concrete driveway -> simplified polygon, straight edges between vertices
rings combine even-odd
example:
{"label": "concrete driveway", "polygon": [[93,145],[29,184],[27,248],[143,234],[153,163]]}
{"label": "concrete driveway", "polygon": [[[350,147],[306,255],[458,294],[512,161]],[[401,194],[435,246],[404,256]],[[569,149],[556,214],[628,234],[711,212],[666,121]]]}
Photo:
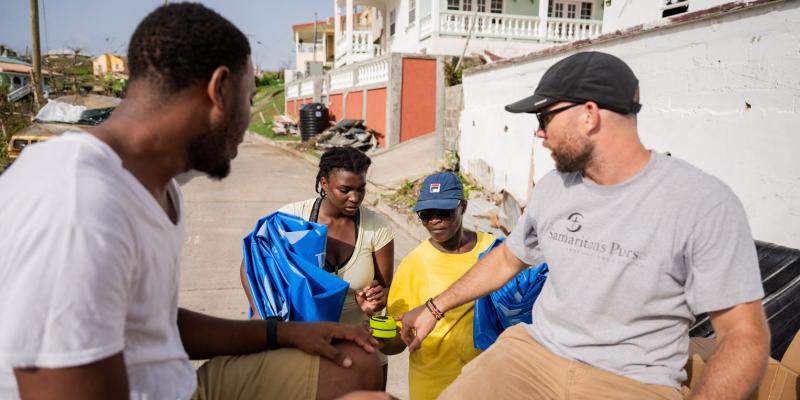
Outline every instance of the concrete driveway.
{"label": "concrete driveway", "polygon": [[[233,162],[231,176],[221,181],[213,181],[198,173],[189,173],[179,177],[185,204],[186,236],[181,269],[180,306],[216,316],[238,319],[247,318],[247,304],[239,279],[239,268],[242,257],[242,239],[254,226],[257,220],[287,203],[315,196],[314,186],[317,169],[314,165],[285,151],[271,146],[248,134],[239,148],[239,154]],[[408,399],[407,380],[408,352],[391,357],[387,391],[400,399]],[[395,225],[395,266],[418,242]]]}

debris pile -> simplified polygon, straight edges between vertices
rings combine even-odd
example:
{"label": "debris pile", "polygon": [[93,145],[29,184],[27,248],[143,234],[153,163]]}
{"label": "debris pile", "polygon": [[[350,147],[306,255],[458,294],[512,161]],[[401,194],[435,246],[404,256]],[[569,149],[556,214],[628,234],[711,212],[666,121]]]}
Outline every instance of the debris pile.
{"label": "debris pile", "polygon": [[334,126],[319,134],[316,138],[316,148],[322,150],[334,147],[340,147],[344,146],[356,148],[365,152],[375,147],[377,143],[376,135],[375,131],[366,127],[363,120],[357,120],[343,119]]}
{"label": "debris pile", "polygon": [[276,135],[293,136],[299,136],[300,133],[297,122],[291,117],[285,114],[283,115],[275,115],[273,118],[272,130]]}

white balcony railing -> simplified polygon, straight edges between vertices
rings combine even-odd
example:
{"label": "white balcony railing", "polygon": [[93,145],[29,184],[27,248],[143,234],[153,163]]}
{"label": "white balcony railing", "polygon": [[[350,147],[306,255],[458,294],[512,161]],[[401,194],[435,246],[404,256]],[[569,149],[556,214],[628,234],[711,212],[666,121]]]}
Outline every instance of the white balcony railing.
{"label": "white balcony railing", "polygon": [[533,17],[509,14],[483,13],[474,13],[473,12],[449,11],[441,11],[439,21],[439,34],[444,35],[466,36],[472,28],[472,34],[477,37],[489,37],[523,39],[538,39],[539,25],[540,21],[538,17]]}
{"label": "white balcony railing", "polygon": [[389,60],[386,58],[382,58],[373,62],[367,63],[360,66],[357,69],[358,85],[366,85],[387,82],[389,78]]}
{"label": "white balcony railing", "polygon": [[341,90],[353,87],[355,82],[354,77],[354,69],[336,69],[331,72],[330,77],[330,89],[333,91]]}
{"label": "white balcony railing", "polygon": [[353,42],[352,51],[355,54],[371,54],[372,48],[372,44],[373,40],[371,31],[355,31],[354,30],[352,44]]}
{"label": "white balcony railing", "polygon": [[444,10],[440,12],[438,31],[439,35],[467,37],[471,28],[473,37],[484,38],[543,40],[558,42],[586,39],[598,36],[602,33],[602,21],[596,20],[549,18],[547,24],[546,37],[541,36],[541,19],[537,17],[524,16],[511,14],[478,13]]}
{"label": "white balcony railing", "polygon": [[555,41],[572,41],[592,38],[598,36],[602,33],[602,21],[566,19],[553,19],[548,20],[547,35],[548,40]]}
{"label": "white balcony railing", "polygon": [[338,92],[368,86],[385,84],[389,81],[390,67],[389,56],[372,57],[367,61],[345,66],[332,70],[329,75],[329,89],[322,92],[325,93]]}
{"label": "white balcony railing", "polygon": [[365,60],[380,55],[373,43],[374,39],[372,32],[368,30],[354,30],[352,36],[352,40],[348,42],[345,35],[340,36],[336,41],[335,56],[335,67],[339,67],[348,64]]}

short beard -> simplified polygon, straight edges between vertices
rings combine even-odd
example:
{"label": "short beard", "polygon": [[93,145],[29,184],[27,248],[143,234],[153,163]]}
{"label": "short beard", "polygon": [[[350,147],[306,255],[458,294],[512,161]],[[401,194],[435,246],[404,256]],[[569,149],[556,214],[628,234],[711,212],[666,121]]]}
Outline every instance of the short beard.
{"label": "short beard", "polygon": [[230,127],[228,123],[224,123],[218,127],[214,127],[204,134],[200,135],[189,142],[186,149],[187,155],[187,162],[188,168],[206,173],[209,177],[215,180],[221,180],[229,175],[230,171],[230,161],[227,157],[226,150],[226,140]]}
{"label": "short beard", "polygon": [[552,151],[557,171],[564,173],[571,173],[581,171],[585,171],[593,159],[594,144],[590,142],[586,142],[581,151],[572,153],[568,152],[559,153]]}

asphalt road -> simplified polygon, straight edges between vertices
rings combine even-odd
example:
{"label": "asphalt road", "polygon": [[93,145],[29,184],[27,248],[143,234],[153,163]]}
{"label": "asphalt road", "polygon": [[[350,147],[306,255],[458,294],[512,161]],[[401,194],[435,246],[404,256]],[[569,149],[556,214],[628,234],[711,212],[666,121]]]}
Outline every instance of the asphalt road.
{"label": "asphalt road", "polygon": [[[239,267],[242,257],[242,239],[254,226],[257,220],[287,203],[314,196],[314,181],[317,171],[315,166],[284,151],[266,144],[248,134],[239,148],[239,154],[233,162],[231,175],[222,181],[215,181],[196,173],[189,173],[179,177],[184,199],[186,228],[181,270],[180,306],[220,317],[240,319],[247,318],[247,304],[239,279]],[[408,399],[407,378],[408,352],[390,358],[388,392],[401,399]],[[395,225],[395,265],[418,243]]]}

